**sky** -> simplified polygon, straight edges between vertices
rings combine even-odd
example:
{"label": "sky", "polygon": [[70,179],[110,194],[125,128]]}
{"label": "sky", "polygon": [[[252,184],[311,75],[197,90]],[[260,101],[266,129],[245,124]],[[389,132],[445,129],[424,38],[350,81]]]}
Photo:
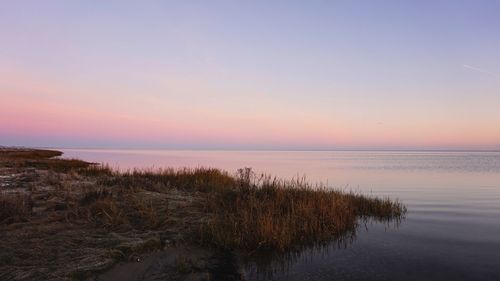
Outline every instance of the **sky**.
{"label": "sky", "polygon": [[500,149],[500,0],[440,1],[159,1],[0,1],[0,145],[59,147],[204,149],[409,149]]}

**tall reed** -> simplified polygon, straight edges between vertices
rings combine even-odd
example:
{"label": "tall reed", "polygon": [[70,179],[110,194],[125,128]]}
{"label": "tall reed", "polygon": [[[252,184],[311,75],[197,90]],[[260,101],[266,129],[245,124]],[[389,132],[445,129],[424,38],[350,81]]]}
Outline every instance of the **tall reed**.
{"label": "tall reed", "polygon": [[346,193],[320,186],[312,186],[303,180],[286,181],[263,175],[257,177],[251,174],[251,170],[240,170],[237,188],[209,194],[206,203],[206,209],[211,215],[207,223],[201,228],[200,233],[201,240],[205,243],[228,249],[242,249],[246,250],[267,249],[282,251],[289,249],[298,244],[319,242],[353,233],[361,218],[374,218],[378,220],[388,220],[402,217],[407,210],[400,202],[387,199],[371,198],[352,193]]}

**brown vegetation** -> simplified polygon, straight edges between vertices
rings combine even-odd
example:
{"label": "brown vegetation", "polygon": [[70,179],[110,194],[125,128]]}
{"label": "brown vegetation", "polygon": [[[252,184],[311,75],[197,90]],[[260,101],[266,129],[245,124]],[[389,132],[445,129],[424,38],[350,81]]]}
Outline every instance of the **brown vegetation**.
{"label": "brown vegetation", "polygon": [[388,220],[401,217],[406,211],[402,204],[388,199],[369,198],[358,194],[341,192],[323,187],[313,187],[306,182],[301,180],[289,181],[274,179],[265,175],[257,177],[253,175],[250,169],[241,170],[237,182],[239,187],[211,194],[206,202],[208,210],[211,214],[207,224],[203,226],[201,233],[204,242],[223,248],[248,250],[267,249],[283,251],[300,244],[318,242],[346,235],[354,232],[360,218],[374,218],[380,220]]}
{"label": "brown vegetation", "polygon": [[[10,190],[8,194],[0,190],[0,229],[5,235],[0,244],[0,268],[5,273],[0,273],[0,279],[5,278],[17,280],[71,276],[85,279],[93,272],[106,269],[119,259],[129,259],[143,251],[150,251],[172,243],[214,247],[225,250],[239,250],[250,253],[260,249],[282,252],[295,247],[342,238],[353,234],[360,222],[370,219],[386,221],[402,219],[406,210],[400,202],[330,189],[322,186],[313,186],[302,180],[289,181],[276,179],[265,175],[256,175],[249,169],[242,169],[235,177],[221,170],[211,168],[116,171],[105,165],[94,165],[80,160],[56,158],[61,153],[48,151],[0,149],[0,172],[7,173],[11,181],[5,188]],[[48,268],[39,270],[50,263],[59,264],[64,263],[68,268],[53,272]],[[23,246],[36,242],[36,250]],[[39,257],[41,253],[53,257],[49,260]],[[82,267],[81,263],[86,260],[96,261]],[[187,267],[179,273],[191,271]]]}
{"label": "brown vegetation", "polygon": [[21,168],[34,168],[51,170],[61,172],[67,172],[73,169],[85,168],[92,164],[78,159],[68,159],[54,158],[62,155],[63,152],[51,150],[30,149],[12,148],[0,148],[0,167]]}
{"label": "brown vegetation", "polygon": [[136,170],[119,173],[107,167],[88,167],[84,172],[96,175],[106,175],[100,183],[110,186],[119,186],[123,188],[141,187],[147,190],[159,191],[173,188],[204,193],[203,209],[208,213],[206,223],[193,235],[205,244],[218,247],[233,249],[253,250],[261,248],[283,251],[301,243],[311,243],[335,238],[354,232],[361,219],[389,220],[401,218],[405,212],[404,206],[399,202],[388,199],[372,198],[358,194],[331,189],[319,186],[312,186],[304,180],[286,181],[264,175],[256,176],[249,168],[240,170],[238,176],[231,176],[226,172],[212,168],[145,170]]}
{"label": "brown vegetation", "polygon": [[14,159],[45,159],[63,155],[62,152],[53,150],[36,149],[20,148],[0,148],[0,156],[2,157]]}
{"label": "brown vegetation", "polygon": [[31,199],[28,195],[24,194],[10,194],[0,193],[0,224],[11,224],[11,223],[27,221],[30,217],[32,213],[32,209],[33,203]]}

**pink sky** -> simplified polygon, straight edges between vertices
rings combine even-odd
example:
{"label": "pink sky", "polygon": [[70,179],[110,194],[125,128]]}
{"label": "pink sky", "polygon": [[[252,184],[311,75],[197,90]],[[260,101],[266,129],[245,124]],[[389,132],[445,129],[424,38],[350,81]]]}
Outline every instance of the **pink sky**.
{"label": "pink sky", "polygon": [[[307,106],[284,104],[270,100],[263,102],[264,98],[244,100],[241,106],[231,106],[226,110],[216,102],[206,107],[203,102],[188,104],[190,99],[170,100],[155,99],[150,101],[133,96],[123,96],[130,101],[124,103],[118,96],[106,97],[106,91],[97,86],[94,90],[88,85],[52,82],[48,79],[33,79],[29,73],[4,73],[2,83],[2,93],[6,94],[0,106],[1,129],[2,135],[19,137],[20,144],[37,145],[36,139],[63,139],[76,142],[76,146],[98,146],[115,142],[122,145],[141,146],[160,145],[164,142],[165,146],[185,144],[189,147],[218,147],[223,146],[249,148],[255,147],[316,148],[322,149],[340,147],[443,147],[478,146],[491,147],[496,145],[500,139],[500,130],[493,129],[497,124],[495,107],[478,115],[468,115],[466,106],[455,108],[456,112],[439,112],[439,107],[433,109],[431,103],[425,112],[419,113],[418,108],[412,111],[392,109],[391,113],[400,118],[394,119],[377,110],[380,121],[367,119],[367,111],[374,110],[368,105],[359,105],[357,113],[341,112],[329,114]],[[164,87],[179,87],[178,91],[195,99],[198,92],[216,96],[212,89],[194,88],[188,84],[184,86],[180,83],[170,83],[166,81]],[[161,85],[157,92],[164,91]]]}
{"label": "pink sky", "polygon": [[[87,147],[208,148],[227,149],[321,149],[350,148],[433,148],[498,149],[500,145],[500,71],[498,67],[500,43],[494,27],[499,22],[487,6],[475,6],[451,11],[434,7],[425,21],[411,14],[414,9],[429,9],[418,5],[405,9],[393,7],[373,7],[373,14],[366,15],[355,5],[340,4],[336,7],[280,7],[268,6],[258,22],[246,12],[260,10],[257,4],[244,7],[230,5],[220,9],[205,5],[175,4],[171,7],[125,4],[118,9],[112,5],[96,10],[93,6],[65,4],[61,6],[33,4],[28,6],[10,4],[0,14],[0,100],[0,145]],[[337,11],[344,11],[336,17],[330,16]],[[390,11],[391,17],[382,16]]]}

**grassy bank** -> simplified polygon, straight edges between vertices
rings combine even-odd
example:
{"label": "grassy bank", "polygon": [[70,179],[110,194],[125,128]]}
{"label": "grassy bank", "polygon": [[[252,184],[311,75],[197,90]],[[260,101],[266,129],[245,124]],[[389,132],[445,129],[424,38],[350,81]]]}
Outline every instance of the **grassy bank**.
{"label": "grassy bank", "polygon": [[391,200],[367,197],[359,194],[347,193],[320,186],[312,186],[304,181],[297,180],[293,181],[281,180],[264,175],[256,176],[248,169],[239,171],[236,188],[225,189],[221,192],[211,193],[206,201],[206,206],[210,214],[210,219],[201,232],[203,241],[216,246],[232,249],[252,250],[261,249],[283,251],[305,243],[310,244],[327,240],[353,233],[361,220],[369,218],[387,221],[401,218],[407,209],[399,202]]}
{"label": "grassy bank", "polygon": [[[302,180],[286,181],[263,175],[256,175],[249,169],[242,169],[235,175],[212,168],[117,171],[106,166],[96,165],[75,159],[60,159],[61,152],[45,150],[11,150],[3,148],[0,152],[0,175],[2,179],[0,193],[0,231],[7,235],[0,243],[0,263],[4,276],[14,280],[28,280],[33,277],[47,279],[63,277],[85,278],[94,272],[107,269],[118,260],[128,260],[145,251],[164,249],[170,245],[189,245],[209,249],[253,253],[261,249],[282,252],[306,245],[338,239],[353,234],[360,223],[368,219],[387,221],[401,220],[407,210],[400,202],[330,189],[320,186],[313,186]],[[65,262],[65,267],[51,273],[49,269]],[[179,280],[186,273],[183,269],[177,276]],[[36,251],[26,245],[37,244]]]}
{"label": "grassy bank", "polygon": [[81,171],[94,176],[105,175],[100,183],[104,185],[128,189],[138,187],[154,191],[163,191],[170,188],[180,189],[190,192],[197,192],[203,195],[202,205],[207,214],[206,221],[194,235],[204,244],[222,248],[254,251],[260,249],[283,251],[304,243],[320,242],[354,232],[360,220],[372,219],[380,221],[400,220],[407,211],[401,202],[385,198],[368,197],[350,192],[345,192],[322,186],[314,186],[303,180],[282,180],[264,174],[258,175],[248,168],[240,169],[236,175],[231,175],[224,171],[209,168],[183,169],[138,170],[121,173],[108,167],[94,166]]}

